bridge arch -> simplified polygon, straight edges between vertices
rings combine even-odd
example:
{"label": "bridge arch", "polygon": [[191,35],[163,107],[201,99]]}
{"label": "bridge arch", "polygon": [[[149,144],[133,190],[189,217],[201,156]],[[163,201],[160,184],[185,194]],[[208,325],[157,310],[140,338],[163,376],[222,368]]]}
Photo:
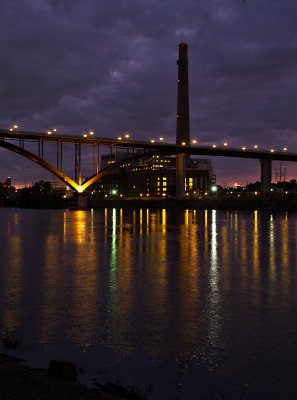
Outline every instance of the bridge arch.
{"label": "bridge arch", "polygon": [[0,147],[4,148],[18,154],[39,165],[60,179],[64,182],[71,188],[76,191],[79,191],[79,185],[72,179],[65,174],[60,170],[53,166],[53,165],[42,159],[33,153],[18,146],[12,144],[5,141],[0,141]]}
{"label": "bridge arch", "polygon": [[20,147],[5,141],[0,140],[0,147],[1,147],[18,154],[35,163],[39,165],[46,170],[54,175],[69,186],[73,190],[80,193],[85,191],[88,187],[101,178],[112,171],[114,169],[120,168],[123,165],[145,158],[152,157],[153,155],[166,154],[171,154],[175,151],[162,150],[156,151],[157,150],[152,151],[140,152],[110,165],[88,178],[80,185],[68,176],[62,171],[33,153]]}

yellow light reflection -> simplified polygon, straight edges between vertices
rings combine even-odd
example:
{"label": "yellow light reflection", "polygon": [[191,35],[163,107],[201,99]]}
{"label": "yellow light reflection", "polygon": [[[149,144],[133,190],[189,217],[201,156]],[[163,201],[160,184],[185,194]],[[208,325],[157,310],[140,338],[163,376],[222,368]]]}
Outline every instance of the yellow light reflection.
{"label": "yellow light reflection", "polygon": [[166,232],[167,225],[166,224],[167,222],[166,209],[162,209],[162,223],[161,221],[162,229],[162,234],[165,234]]}
{"label": "yellow light reflection", "polygon": [[139,211],[139,219],[140,229],[139,233],[141,237],[143,234],[143,211],[141,208]]}
{"label": "yellow light reflection", "polygon": [[66,210],[63,214],[63,242],[66,243],[67,239],[67,214]]}
{"label": "yellow light reflection", "polygon": [[[71,256],[71,269],[65,277],[65,271],[58,262],[59,258],[56,260],[55,255],[60,254],[59,243],[49,242],[47,247],[46,270],[45,280],[53,280],[46,283],[48,292],[45,304],[49,304],[45,308],[45,312],[54,312],[55,299],[58,295],[63,281],[68,280],[69,295],[65,297],[65,306],[70,317],[70,334],[73,341],[82,351],[87,351],[90,347],[94,339],[94,332],[97,320],[96,309],[98,291],[99,277],[97,264],[98,260],[97,243],[95,239],[93,226],[95,215],[91,212],[78,210],[71,213],[66,219],[68,235],[68,240],[75,243]],[[50,331],[43,334],[43,340],[47,341],[47,335],[51,335],[56,327],[48,325]]]}
{"label": "yellow light reflection", "polygon": [[[48,235],[46,239],[44,259],[44,271],[42,283],[42,299],[41,301],[42,305],[39,326],[39,341],[42,343],[48,343],[55,333],[60,322],[57,318],[58,313],[57,310],[58,305],[57,303],[60,284],[63,279],[61,275],[63,272],[59,265],[59,246],[60,242],[58,236]],[[64,224],[65,226],[65,219]]]}
{"label": "yellow light reflection", "polygon": [[74,227],[74,233],[75,237],[74,237],[76,244],[81,244],[85,242],[86,240],[86,219],[87,211],[78,210],[77,211],[73,211]]}
{"label": "yellow light reflection", "polygon": [[260,244],[259,241],[259,230],[258,225],[259,223],[258,218],[259,220],[258,212],[256,209],[254,212],[254,223],[253,242],[253,269],[255,278],[258,279],[260,271],[259,249]]}
{"label": "yellow light reflection", "polygon": [[7,284],[3,285],[4,289],[4,304],[2,304],[4,312],[3,313],[3,329],[9,331],[15,329],[19,324],[19,318],[22,311],[22,297],[23,275],[22,271],[23,247],[22,237],[18,235],[13,235],[9,237],[7,253],[8,251],[8,256],[6,268],[5,267],[6,275],[2,278],[6,280]]}

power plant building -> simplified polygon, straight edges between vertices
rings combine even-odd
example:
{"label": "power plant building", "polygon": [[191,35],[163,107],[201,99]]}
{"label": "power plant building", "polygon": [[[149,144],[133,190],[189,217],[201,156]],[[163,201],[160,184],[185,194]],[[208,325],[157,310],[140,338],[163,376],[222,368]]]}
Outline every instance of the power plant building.
{"label": "power plant building", "polygon": [[[96,190],[103,196],[107,197],[116,195],[128,198],[138,198],[143,196],[156,198],[161,197],[176,197],[176,162],[175,157],[157,155],[141,161],[138,161],[132,164],[127,164],[113,170],[102,178],[96,185]],[[215,181],[212,165],[210,159],[205,159],[191,158],[185,173],[184,188],[186,196],[195,197],[199,197],[205,195],[209,188]],[[102,169],[116,161],[108,155],[102,155],[101,162]]]}

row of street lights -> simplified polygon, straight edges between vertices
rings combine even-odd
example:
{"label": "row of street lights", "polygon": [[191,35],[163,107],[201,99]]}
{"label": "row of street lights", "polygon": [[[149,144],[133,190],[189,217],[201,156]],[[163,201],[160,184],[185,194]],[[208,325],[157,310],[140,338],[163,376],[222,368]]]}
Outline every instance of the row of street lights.
{"label": "row of street lights", "polygon": [[[129,133],[126,133],[122,136],[118,136],[117,140],[121,141],[123,140],[127,140],[131,137]],[[85,138],[89,136],[88,135],[92,136],[94,135],[94,131],[89,131],[89,133],[84,133],[81,135]],[[47,131],[47,134],[50,135],[57,132],[57,128],[53,128],[53,129]],[[8,129],[12,132],[17,130],[15,129],[18,129],[18,125],[14,124],[13,126]],[[191,143],[195,145],[198,143],[198,139],[193,139]],[[241,151],[246,151],[248,147],[245,146],[241,147]],[[259,148],[257,144],[253,145],[253,149],[256,150]],[[152,143],[156,143],[157,139],[150,139],[151,144]],[[274,153],[275,152],[275,148],[271,148],[269,152]],[[228,147],[228,142],[224,142],[223,145],[224,147]],[[283,147],[282,151],[288,151],[288,147]],[[158,139],[161,142],[165,141],[164,140],[163,136]],[[181,144],[182,146],[186,146],[186,142],[182,142]],[[213,144],[212,146],[213,148],[217,148],[217,144]]]}

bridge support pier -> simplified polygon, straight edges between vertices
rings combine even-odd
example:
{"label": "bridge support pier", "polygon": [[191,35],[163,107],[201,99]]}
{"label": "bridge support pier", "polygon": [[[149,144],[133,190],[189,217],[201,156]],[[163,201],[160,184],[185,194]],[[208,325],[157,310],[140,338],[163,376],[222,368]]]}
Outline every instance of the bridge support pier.
{"label": "bridge support pier", "polygon": [[270,159],[260,159],[261,167],[261,187],[262,195],[265,195],[269,193],[270,191],[271,182],[272,176],[272,160]]}
{"label": "bridge support pier", "polygon": [[183,153],[176,155],[176,199],[179,200],[183,200],[185,196],[185,167],[186,155]]}

